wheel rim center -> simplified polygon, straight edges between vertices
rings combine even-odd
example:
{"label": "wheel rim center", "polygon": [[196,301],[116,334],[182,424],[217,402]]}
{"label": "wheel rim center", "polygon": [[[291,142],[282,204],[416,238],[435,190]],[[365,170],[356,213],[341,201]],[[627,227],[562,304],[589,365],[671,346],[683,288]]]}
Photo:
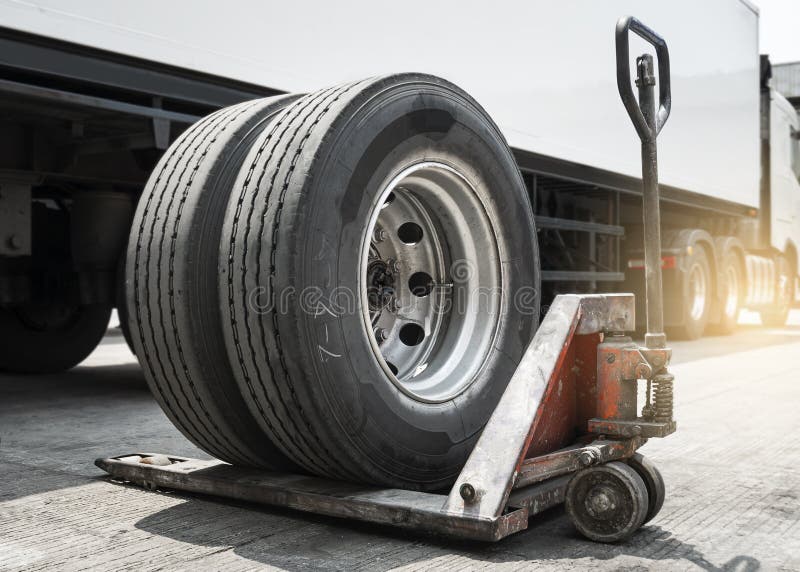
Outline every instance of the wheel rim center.
{"label": "wheel rim center", "polygon": [[411,397],[422,402],[437,403],[451,399],[471,385],[489,355],[499,326],[502,291],[500,258],[494,227],[475,189],[465,176],[447,164],[424,162],[409,166],[387,184],[378,196],[362,243],[361,258],[362,305],[365,326],[370,329],[369,340],[377,361],[391,382]]}
{"label": "wheel rim center", "polygon": [[602,518],[607,516],[611,513],[615,512],[617,504],[617,497],[614,491],[608,487],[604,486],[598,486],[593,488],[587,496],[585,503],[587,512],[595,518]]}
{"label": "wheel rim center", "polygon": [[367,272],[367,295],[370,314],[373,325],[376,323],[382,310],[390,305],[395,297],[395,282],[396,276],[392,271],[389,263],[380,259],[374,259],[369,262]]}

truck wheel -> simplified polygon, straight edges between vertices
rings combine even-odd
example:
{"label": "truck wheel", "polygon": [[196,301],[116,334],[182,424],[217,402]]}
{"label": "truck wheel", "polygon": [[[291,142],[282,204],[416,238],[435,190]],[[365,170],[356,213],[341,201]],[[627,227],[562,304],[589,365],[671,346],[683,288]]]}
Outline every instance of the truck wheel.
{"label": "truck wheel", "polygon": [[687,270],[684,274],[682,287],[683,295],[683,318],[682,325],[671,330],[670,335],[676,339],[693,340],[701,337],[708,323],[712,289],[712,284],[709,261],[705,249],[695,245],[688,257],[686,266]]}
{"label": "truck wheel", "polygon": [[746,284],[744,269],[738,256],[733,252],[728,252],[723,261],[722,274],[724,281],[725,292],[721,301],[720,318],[719,323],[714,325],[713,332],[723,335],[730,335],[736,330],[740,313],[744,300]]}
{"label": "truck wheel", "polygon": [[446,81],[426,75],[403,74],[339,86],[308,95],[284,111],[254,145],[238,179],[227,213],[220,255],[220,285],[229,353],[240,386],[262,427],[263,439],[272,438],[288,457],[311,473],[413,489],[438,489],[453,482],[505,388],[537,326],[539,262],[534,222],[519,170],[500,132],[485,112],[466,93]]}
{"label": "truck wheel", "polygon": [[126,310],[133,346],[154,396],[171,421],[194,443],[212,455],[228,462],[274,469],[292,466],[260,431],[234,381],[223,341],[217,290],[218,254],[224,211],[238,170],[256,136],[293,97],[287,96],[251,101],[220,110],[192,126],[166,152],[153,172],[139,201],[130,236],[126,258]]}
{"label": "truck wheel", "polygon": [[792,269],[785,255],[779,254],[776,260],[778,278],[776,286],[776,300],[773,306],[759,312],[763,326],[778,328],[785,326],[792,305],[794,282],[793,278],[795,273]]}
{"label": "truck wheel", "polygon": [[55,302],[44,304],[29,304],[18,308],[0,309],[0,360],[0,370],[19,373],[56,373],[72,368],[84,360],[97,347],[106,331],[110,318],[111,308],[103,305],[81,306]]}
{"label": "truck wheel", "polygon": [[565,495],[565,508],[577,530],[588,539],[598,542],[612,543],[627,539],[645,523],[650,505],[646,484],[634,468],[622,462],[615,461],[581,470],[576,473],[569,482]]}

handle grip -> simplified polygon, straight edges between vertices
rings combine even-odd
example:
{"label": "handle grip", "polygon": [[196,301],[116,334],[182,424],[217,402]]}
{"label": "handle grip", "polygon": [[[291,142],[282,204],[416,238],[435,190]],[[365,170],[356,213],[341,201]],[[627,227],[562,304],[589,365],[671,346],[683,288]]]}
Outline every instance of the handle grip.
{"label": "handle grip", "polygon": [[[655,139],[660,132],[669,117],[671,106],[671,90],[669,53],[666,42],[661,36],[634,17],[621,17],[616,26],[616,49],[617,83],[621,98],[639,136],[643,140]],[[629,31],[633,32],[649,43],[655,48],[658,61],[659,83],[659,107],[655,120],[655,126],[650,126],[643,115],[633,91],[630,73],[629,60]]]}

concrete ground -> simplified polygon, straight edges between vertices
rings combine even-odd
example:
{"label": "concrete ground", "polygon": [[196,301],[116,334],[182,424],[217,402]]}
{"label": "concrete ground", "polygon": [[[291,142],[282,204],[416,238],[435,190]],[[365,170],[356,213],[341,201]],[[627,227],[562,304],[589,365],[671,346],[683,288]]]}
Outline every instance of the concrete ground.
{"label": "concrete ground", "polygon": [[530,520],[530,529],[496,544],[459,543],[294,512],[140,489],[110,482],[93,464],[93,459],[141,450],[204,457],[171,426],[149,395],[139,367],[119,336],[111,334],[86,362],[69,373],[44,377],[0,376],[0,570],[159,569],[308,569],[384,570],[475,569],[574,569],[799,570],[800,562],[800,448],[795,440],[800,434],[800,312],[794,312],[788,327],[774,331],[745,324],[736,336],[673,344],[679,431],[669,439],[649,442],[642,451],[654,460],[667,479],[667,498],[662,513],[627,542],[619,545],[594,544],[579,537],[560,507]]}

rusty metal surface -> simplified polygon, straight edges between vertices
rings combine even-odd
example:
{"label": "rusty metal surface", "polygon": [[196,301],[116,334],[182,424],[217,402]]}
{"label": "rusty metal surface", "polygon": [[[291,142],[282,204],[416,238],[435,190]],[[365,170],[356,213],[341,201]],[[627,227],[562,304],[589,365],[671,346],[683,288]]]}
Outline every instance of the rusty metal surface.
{"label": "rusty metal surface", "polygon": [[601,419],[593,419],[589,420],[589,432],[600,435],[610,435],[629,438],[632,437],[655,438],[662,438],[668,436],[676,431],[677,425],[675,421],[663,422],[647,421],[640,418],[628,421],[624,421]]}
{"label": "rusty metal surface", "polygon": [[[311,513],[388,525],[473,540],[495,541],[527,528],[528,509],[522,508],[494,518],[449,515],[442,510],[446,497],[442,495],[395,489],[379,488],[300,475],[274,473],[232,466],[216,460],[209,461],[153,454],[135,454],[97,460],[95,464],[114,477],[152,489],[161,488],[211,495],[267,505],[285,507]],[[172,463],[163,465],[162,458],[168,458]],[[155,464],[147,461],[153,458],[157,459]]]}
{"label": "rusty metal surface", "polygon": [[626,332],[635,330],[635,302],[634,295],[626,293],[610,294],[586,295],[569,295],[580,298],[581,308],[581,317],[576,334],[581,335],[594,334],[604,332]]}
{"label": "rusty metal surface", "polygon": [[529,516],[533,516],[546,510],[554,507],[564,502],[565,498],[565,493],[572,475],[555,478],[541,483],[520,488],[514,491],[509,495],[508,508],[526,509]]}
{"label": "rusty metal surface", "polygon": [[[544,416],[574,415],[574,401],[563,411],[543,406],[549,399],[557,403],[559,384],[569,383],[571,372],[570,350],[575,334],[588,335],[634,327],[633,295],[563,295],[556,298],[526,351],[516,371],[460,475],[447,500],[446,511],[454,515],[484,518],[491,518],[502,514],[518,470],[530,447],[538,428],[538,423]],[[564,444],[554,439],[550,451],[560,448]]]}
{"label": "rusty metal surface", "polygon": [[621,440],[598,439],[584,446],[575,446],[559,451],[524,461],[520,468],[514,485],[516,489],[578,471],[589,466],[630,457],[647,441],[637,437]]}

